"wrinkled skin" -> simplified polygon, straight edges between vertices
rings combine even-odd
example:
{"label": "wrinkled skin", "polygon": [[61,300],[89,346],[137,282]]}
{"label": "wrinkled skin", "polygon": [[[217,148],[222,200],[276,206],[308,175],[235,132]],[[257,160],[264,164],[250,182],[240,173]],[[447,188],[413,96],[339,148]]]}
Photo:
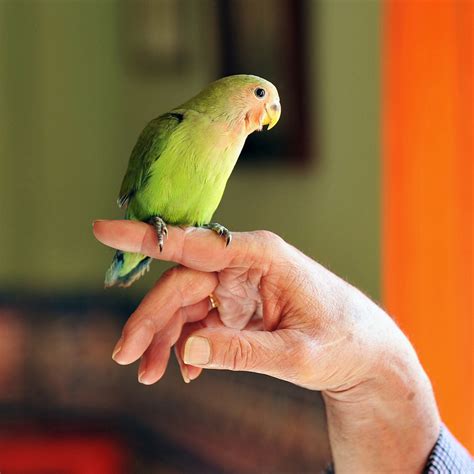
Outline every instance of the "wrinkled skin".
{"label": "wrinkled skin", "polygon": [[[439,428],[439,419],[430,384],[410,344],[389,316],[356,289],[278,237],[268,232],[234,233],[232,245],[227,249],[213,232],[194,228],[170,228],[168,240],[162,254],[157,245],[156,234],[147,224],[122,221],[97,221],[93,228],[98,240],[115,248],[179,263],[161,277],[128,320],[114,352],[114,360],[120,364],[129,364],[141,358],[138,379],[145,384],[154,383],[162,377],[174,345],[185,381],[196,380],[203,368],[253,371],[276,377],[309,389],[322,391],[326,406],[332,452],[337,472],[420,472],[435,441]],[[209,353],[193,352],[195,337],[209,345]],[[208,296],[212,293],[218,302],[218,310],[211,309]]]}

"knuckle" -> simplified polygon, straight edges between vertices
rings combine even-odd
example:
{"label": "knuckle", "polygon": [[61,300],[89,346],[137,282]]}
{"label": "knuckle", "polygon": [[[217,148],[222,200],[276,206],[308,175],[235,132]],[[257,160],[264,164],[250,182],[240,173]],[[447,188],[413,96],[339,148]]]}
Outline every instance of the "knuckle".
{"label": "knuckle", "polygon": [[224,365],[231,370],[244,370],[250,368],[252,358],[254,353],[252,345],[247,341],[242,338],[238,335],[233,335],[230,341],[229,349],[226,353],[224,357]]}
{"label": "knuckle", "polygon": [[180,271],[180,267],[179,266],[175,266],[171,268],[170,268],[164,272],[160,278],[161,281],[170,280],[176,279],[177,278]]}
{"label": "knuckle", "polygon": [[134,318],[132,314],[132,316],[125,326],[122,332],[123,337],[127,338],[134,335],[137,331],[141,329],[147,332],[152,334],[156,333],[157,329],[156,323],[153,319],[149,317],[141,318]]}
{"label": "knuckle", "polygon": [[266,230],[256,231],[257,238],[261,241],[265,248],[271,249],[272,253],[278,253],[282,252],[284,247],[287,246],[286,242],[278,235],[270,231]]}
{"label": "knuckle", "polygon": [[254,233],[258,238],[266,242],[275,243],[283,242],[283,239],[276,234],[270,231],[266,230],[259,230]]}

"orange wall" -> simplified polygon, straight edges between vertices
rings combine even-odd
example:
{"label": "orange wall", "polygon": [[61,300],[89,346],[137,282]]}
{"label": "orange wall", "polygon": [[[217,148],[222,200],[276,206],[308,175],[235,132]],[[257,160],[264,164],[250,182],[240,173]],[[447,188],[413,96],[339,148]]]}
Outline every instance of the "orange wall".
{"label": "orange wall", "polygon": [[383,288],[385,305],[411,339],[433,383],[443,420],[453,432],[470,450],[474,452],[474,405],[473,246],[473,237],[474,83],[473,68],[474,8],[472,2],[460,0],[430,1],[404,1],[386,0],[384,16],[383,86],[383,157],[384,161],[383,246]]}

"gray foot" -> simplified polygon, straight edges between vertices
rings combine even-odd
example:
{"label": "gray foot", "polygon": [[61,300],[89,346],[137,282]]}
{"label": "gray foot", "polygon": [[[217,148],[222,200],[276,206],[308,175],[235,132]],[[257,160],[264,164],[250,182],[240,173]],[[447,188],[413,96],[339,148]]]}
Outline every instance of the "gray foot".
{"label": "gray foot", "polygon": [[210,223],[203,226],[203,227],[211,230],[215,232],[220,236],[224,238],[226,242],[226,247],[231,243],[232,239],[232,235],[230,231],[225,227],[218,223]]}
{"label": "gray foot", "polygon": [[158,244],[160,249],[160,252],[162,252],[164,244],[164,240],[166,236],[167,238],[168,232],[167,227],[165,222],[159,216],[155,216],[149,219],[149,223],[153,226],[156,232],[158,240]]}

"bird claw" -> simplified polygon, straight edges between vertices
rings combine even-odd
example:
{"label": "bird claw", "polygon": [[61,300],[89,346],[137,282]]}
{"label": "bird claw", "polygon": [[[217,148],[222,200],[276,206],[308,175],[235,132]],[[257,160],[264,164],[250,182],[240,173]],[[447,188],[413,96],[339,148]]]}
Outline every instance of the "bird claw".
{"label": "bird claw", "polygon": [[226,245],[226,247],[229,246],[232,240],[232,235],[230,231],[225,227],[218,223],[210,223],[203,226],[204,227],[213,231],[225,239]]}
{"label": "bird claw", "polygon": [[158,245],[160,249],[160,254],[163,250],[164,244],[164,239],[168,237],[168,231],[166,223],[158,216],[153,216],[149,221],[150,223],[154,228],[156,232],[158,241]]}

